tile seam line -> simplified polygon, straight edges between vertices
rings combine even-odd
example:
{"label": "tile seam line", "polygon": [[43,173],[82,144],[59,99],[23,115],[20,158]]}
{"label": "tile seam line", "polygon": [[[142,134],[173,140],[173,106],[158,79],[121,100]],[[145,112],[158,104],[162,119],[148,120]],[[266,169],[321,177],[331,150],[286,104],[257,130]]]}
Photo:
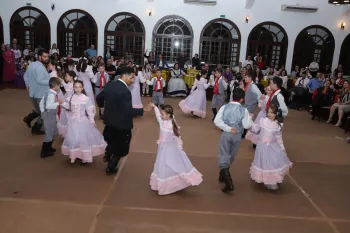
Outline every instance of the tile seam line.
{"label": "tile seam line", "polygon": [[[114,178],[103,199],[99,205],[97,211],[89,228],[88,233],[94,233],[96,229],[98,222],[98,218],[101,213],[102,212],[106,202],[108,199],[113,190],[113,189],[119,178],[122,172],[127,160],[128,156],[124,156],[126,157],[123,157],[117,173]],[[135,128],[135,133],[130,143],[130,147],[132,146],[138,134],[139,130],[139,128]]]}
{"label": "tile seam line", "polygon": [[[131,210],[146,211],[161,212],[180,213],[192,214],[211,215],[232,216],[251,217],[262,218],[266,218],[287,219],[303,220],[312,221],[318,221],[323,222],[327,221],[324,218],[320,217],[305,217],[291,216],[275,215],[253,214],[242,213],[228,212],[224,212],[202,211],[191,210],[169,209],[156,208],[138,207],[130,207],[114,206],[110,206],[106,205],[105,207],[107,208],[116,209]],[[348,220],[343,220],[346,221]]]}
{"label": "tile seam line", "polygon": [[[171,209],[153,208],[143,207],[121,206],[103,205],[103,207],[108,208],[114,209],[135,210],[143,211],[166,212],[185,213],[192,214],[215,215],[239,216],[246,217],[272,218],[281,219],[291,219],[313,221],[317,221],[326,222],[327,220],[322,217],[305,217],[291,216],[275,215],[253,214],[234,212],[221,212],[207,211],[187,210]],[[39,204],[54,204],[71,206],[80,207],[92,207],[97,208],[101,205],[95,204],[91,204],[77,203],[61,201],[51,201],[36,199],[11,198],[4,198],[0,197],[0,201],[9,202],[17,202]],[[350,219],[329,218],[330,222],[350,223]]]}
{"label": "tile seam line", "polygon": [[326,221],[330,227],[333,231],[335,233],[340,233],[336,227],[333,223],[328,217],[317,204],[313,201],[311,197],[297,182],[289,173],[288,176],[292,182],[301,192],[310,203],[316,210]]}
{"label": "tile seam line", "polygon": [[[350,164],[338,163],[333,163],[314,161],[309,161],[295,160],[291,160],[292,162],[301,163],[311,163],[329,165],[336,165],[349,166]],[[217,159],[217,157],[213,157],[212,155],[205,154],[200,156],[194,155],[196,154],[187,153],[188,156],[200,158],[210,158]],[[157,152],[156,151],[152,152],[153,151],[148,151],[132,150],[131,148],[130,153],[139,153],[156,155]],[[250,157],[252,158],[240,157],[238,156],[234,159],[245,160],[253,160],[254,158],[254,156]]]}

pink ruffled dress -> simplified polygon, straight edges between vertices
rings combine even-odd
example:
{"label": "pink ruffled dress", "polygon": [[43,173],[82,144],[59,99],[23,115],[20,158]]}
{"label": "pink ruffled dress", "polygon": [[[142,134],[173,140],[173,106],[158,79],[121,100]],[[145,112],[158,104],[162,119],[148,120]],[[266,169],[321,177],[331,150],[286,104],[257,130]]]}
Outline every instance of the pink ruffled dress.
{"label": "pink ruffled dress", "polygon": [[93,157],[104,154],[107,145],[101,132],[94,126],[95,122],[94,120],[95,114],[95,107],[87,96],[83,94],[74,94],[71,99],[71,104],[67,101],[62,104],[62,108],[63,107],[69,110],[70,108],[70,113],[68,116],[68,122],[66,134],[61,148],[62,154],[70,157],[72,164],[77,158],[80,159],[85,163],[92,163]]}
{"label": "pink ruffled dress", "polygon": [[160,137],[157,143],[158,147],[157,156],[153,171],[150,178],[150,185],[152,190],[158,191],[158,195],[165,195],[173,193],[183,189],[189,186],[198,186],[203,180],[202,175],[191,163],[185,152],[182,149],[182,140],[178,137],[174,135],[171,120],[167,120],[165,121],[161,119],[161,115],[158,108],[156,106],[154,109],[157,120],[160,126]]}
{"label": "pink ruffled dress", "polygon": [[180,101],[179,106],[184,113],[187,114],[192,114],[199,117],[204,118],[206,117],[206,90],[210,85],[206,79],[202,78],[200,78],[199,82],[196,78],[194,85],[192,87],[190,95],[184,100]]}
{"label": "pink ruffled dress", "polygon": [[[59,119],[57,121],[58,134],[62,136],[63,137],[65,136],[68,122],[68,114],[70,114],[70,111],[68,111],[64,108],[62,106]],[[73,82],[69,82],[69,83],[62,82],[62,86],[63,86],[66,92],[64,96],[63,97],[65,101],[69,102],[70,98],[74,92],[73,87]]]}
{"label": "pink ruffled dress", "polygon": [[[266,105],[268,101],[269,97],[270,96],[266,95],[264,100],[259,100],[259,101],[258,105],[261,110],[256,118],[254,122],[255,124],[259,124],[260,120],[261,119],[266,117]],[[258,136],[259,132],[254,132],[251,128],[247,133],[245,137],[245,139],[249,140],[250,141],[254,144],[256,145],[258,140]]]}
{"label": "pink ruffled dress", "polygon": [[259,132],[258,140],[254,158],[250,169],[250,173],[251,177],[255,182],[259,183],[263,183],[266,185],[275,185],[283,182],[284,177],[289,171],[293,164],[288,158],[283,144],[281,128],[278,123],[267,118],[263,118],[259,120],[259,124],[253,124],[252,129],[255,132]]}

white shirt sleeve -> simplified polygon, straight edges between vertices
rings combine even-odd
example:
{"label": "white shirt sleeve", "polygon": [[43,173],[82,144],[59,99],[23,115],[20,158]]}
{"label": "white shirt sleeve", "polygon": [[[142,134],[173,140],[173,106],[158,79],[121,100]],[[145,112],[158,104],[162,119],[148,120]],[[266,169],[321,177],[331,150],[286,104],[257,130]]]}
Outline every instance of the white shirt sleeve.
{"label": "white shirt sleeve", "polygon": [[28,68],[27,70],[24,74],[24,76],[23,76],[26,87],[28,88],[28,81],[29,79],[28,74],[29,76]]}
{"label": "white shirt sleeve", "polygon": [[245,115],[243,119],[242,120],[242,124],[245,129],[247,129],[251,128],[251,127],[253,123],[252,118],[249,113],[247,109],[245,109]]}
{"label": "white shirt sleeve", "polygon": [[[56,96],[51,94],[47,96],[46,105],[46,109],[56,109],[58,107],[59,103],[57,102],[55,102]],[[44,99],[43,97],[42,100]]]}
{"label": "white shirt sleeve", "polygon": [[41,98],[39,105],[41,113],[45,112],[44,111],[44,98],[45,97]]}
{"label": "white shirt sleeve", "polygon": [[96,84],[97,80],[97,73],[91,78],[91,82]]}
{"label": "white shirt sleeve", "polygon": [[214,123],[217,127],[226,132],[231,132],[231,127],[225,124],[222,118],[223,118],[223,114],[225,107],[225,105],[221,107],[216,116],[214,120]]}
{"label": "white shirt sleeve", "polygon": [[104,83],[104,87],[109,81],[109,74],[105,72],[106,83]]}
{"label": "white shirt sleeve", "polygon": [[282,95],[283,94],[279,94],[277,95],[277,99],[278,101],[280,106],[279,106],[282,112],[282,116],[284,117],[288,115],[288,109],[285,103],[284,98]]}
{"label": "white shirt sleeve", "polygon": [[209,82],[211,86],[213,86],[215,81],[214,75],[210,75]]}
{"label": "white shirt sleeve", "polygon": [[250,84],[254,86],[252,86],[252,91],[255,95],[256,94],[258,102],[260,99],[260,97],[262,94],[258,87],[256,85]]}
{"label": "white shirt sleeve", "polygon": [[224,87],[224,90],[227,90],[228,86],[228,84],[225,80],[223,76],[222,78],[222,82]]}
{"label": "white shirt sleeve", "polygon": [[153,80],[156,78],[154,77],[150,80],[146,80],[147,85],[153,86]]}

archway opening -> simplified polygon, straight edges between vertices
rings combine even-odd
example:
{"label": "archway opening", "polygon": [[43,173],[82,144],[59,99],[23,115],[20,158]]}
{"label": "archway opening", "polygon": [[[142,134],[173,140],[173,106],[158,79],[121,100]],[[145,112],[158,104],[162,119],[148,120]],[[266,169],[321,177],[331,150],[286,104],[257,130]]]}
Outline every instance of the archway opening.
{"label": "archway opening", "polygon": [[234,66],[238,65],[240,52],[241,37],[240,32],[238,28],[232,21],[225,19],[215,19],[206,24],[201,32],[200,45],[200,59],[212,65],[220,64],[224,66]]}
{"label": "archway opening", "polygon": [[57,25],[58,45],[63,56],[70,54],[74,57],[79,57],[83,55],[85,50],[89,48],[92,43],[97,47],[97,36],[98,30],[97,25],[94,19],[91,15],[84,11],[80,10],[70,10],[63,14],[59,20]]}
{"label": "archway opening", "polygon": [[123,12],[113,15],[108,21],[105,27],[105,47],[109,46],[116,54],[119,58],[122,57],[128,58],[131,57],[139,64],[143,63],[145,32],[144,26],[141,20],[136,16],[130,13]]}

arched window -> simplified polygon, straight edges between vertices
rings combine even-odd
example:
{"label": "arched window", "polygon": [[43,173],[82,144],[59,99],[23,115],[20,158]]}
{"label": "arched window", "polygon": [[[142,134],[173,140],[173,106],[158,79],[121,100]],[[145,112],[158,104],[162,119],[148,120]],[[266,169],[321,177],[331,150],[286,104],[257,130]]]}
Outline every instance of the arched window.
{"label": "arched window", "polygon": [[159,54],[162,53],[164,58],[169,62],[175,62],[180,52],[184,52],[184,57],[191,58],[192,53],[192,49],[193,31],[191,25],[184,18],[174,15],[170,15],[172,16],[167,16],[160,19],[154,28],[153,33],[153,51],[155,51],[155,55],[158,57]]}
{"label": "arched window", "polygon": [[327,65],[332,65],[334,50],[334,44],[335,46],[334,38],[330,31],[326,28],[322,26],[309,26],[300,32],[296,39],[294,47],[293,62],[292,67],[295,67],[295,65],[299,65],[300,67],[304,67],[309,66],[311,62],[316,61],[319,65],[320,69],[322,69]]}
{"label": "arched window", "polygon": [[11,18],[10,23],[10,33],[11,39],[16,38],[19,45],[24,49],[27,44],[30,44],[33,50],[40,45],[44,48],[49,49],[51,44],[50,37],[50,23],[48,19],[44,13],[38,9],[31,7],[23,7],[15,11]]}
{"label": "arched window", "polygon": [[247,52],[246,56],[250,56],[253,58],[258,52],[262,57],[264,62],[267,67],[270,63],[274,64],[275,68],[279,68],[285,65],[288,45],[288,37],[283,27],[276,23],[272,22],[263,22],[254,27],[250,33],[248,39],[248,43]]}
{"label": "arched window", "polygon": [[[345,74],[348,75],[350,74],[350,52],[349,54],[350,48],[350,33],[344,40],[342,44],[340,53],[339,62],[337,63],[342,64],[343,68]],[[330,66],[331,68],[331,63]]]}
{"label": "arched window", "polygon": [[97,25],[95,21],[91,15],[84,11],[80,10],[70,10],[63,14],[60,18],[58,22],[57,28],[58,42],[58,47],[62,53],[60,55],[66,56],[66,55],[70,54],[74,57],[79,57],[83,55],[85,50],[89,48],[92,43],[97,47],[97,35],[98,31]]}
{"label": "arched window", "polygon": [[132,57],[138,64],[142,64],[143,62],[144,47],[145,31],[144,26],[141,21],[138,17],[130,13],[123,12],[116,14],[109,19],[105,27],[105,47],[109,46],[113,50],[115,51],[118,57]]}
{"label": "arched window", "polygon": [[4,41],[3,26],[2,20],[0,16],[0,43],[1,45]]}
{"label": "arched window", "polygon": [[215,19],[206,24],[201,33],[200,44],[200,59],[210,64],[220,64],[226,66],[234,66],[238,65],[240,52],[241,37],[240,32],[238,28],[232,21],[225,19]]}

